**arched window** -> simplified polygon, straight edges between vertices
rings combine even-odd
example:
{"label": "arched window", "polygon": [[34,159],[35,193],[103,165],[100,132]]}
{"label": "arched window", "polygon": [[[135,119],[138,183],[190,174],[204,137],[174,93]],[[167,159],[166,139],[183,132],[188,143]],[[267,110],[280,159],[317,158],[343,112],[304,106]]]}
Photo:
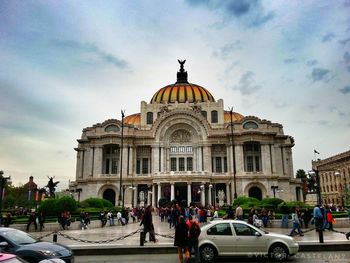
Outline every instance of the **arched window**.
{"label": "arched window", "polygon": [[153,112],[147,112],[147,124],[153,124]]}
{"label": "arched window", "polygon": [[201,111],[202,116],[206,118],[207,118],[207,111]]}
{"label": "arched window", "polygon": [[243,125],[243,128],[246,129],[258,129],[258,126],[255,122],[249,121],[247,123],[246,121]]}
{"label": "arched window", "polygon": [[114,124],[110,125],[105,128],[105,132],[119,132],[120,130],[120,128],[116,125],[112,125]]}
{"label": "arched window", "polygon": [[244,153],[244,161],[245,171],[248,172],[257,172],[262,171],[261,162],[261,150],[260,143],[258,142],[246,142],[243,147]]}
{"label": "arched window", "polygon": [[218,112],[216,110],[212,110],[214,111],[211,111],[211,122],[214,123],[218,123]]}

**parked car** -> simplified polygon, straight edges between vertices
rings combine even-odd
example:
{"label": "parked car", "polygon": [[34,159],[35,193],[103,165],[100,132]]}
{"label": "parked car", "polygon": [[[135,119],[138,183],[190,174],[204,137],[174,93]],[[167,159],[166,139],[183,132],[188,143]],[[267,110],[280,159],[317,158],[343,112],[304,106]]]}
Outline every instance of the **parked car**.
{"label": "parked car", "polygon": [[3,263],[27,263],[27,261],[24,261],[24,260],[20,258],[15,255],[11,254],[8,254],[0,253],[0,262]]}
{"label": "parked car", "polygon": [[285,235],[267,232],[243,221],[235,220],[214,220],[201,228],[201,233],[199,237],[199,245],[200,255],[202,262],[213,262],[217,256],[237,256],[260,257],[264,257],[268,256],[278,261],[286,260],[289,256],[294,255],[298,252],[299,246],[297,242],[292,237]]}
{"label": "parked car", "polygon": [[16,229],[0,227],[0,247],[2,252],[10,253],[14,254],[31,263],[37,263],[44,259],[59,258],[63,260],[67,263],[73,263],[74,259],[71,249],[65,246],[55,243],[49,242],[39,241],[32,237],[28,234],[22,231]]}

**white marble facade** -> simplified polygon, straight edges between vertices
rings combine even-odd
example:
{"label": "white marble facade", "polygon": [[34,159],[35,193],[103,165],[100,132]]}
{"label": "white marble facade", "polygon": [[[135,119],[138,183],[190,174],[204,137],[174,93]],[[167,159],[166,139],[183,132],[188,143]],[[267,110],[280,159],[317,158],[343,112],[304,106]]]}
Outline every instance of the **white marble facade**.
{"label": "white marble facade", "polygon": [[77,153],[76,180],[70,184],[71,191],[81,189],[80,196],[81,200],[91,197],[99,197],[111,200],[117,205],[123,202],[126,207],[150,205],[158,206],[159,198],[164,198],[169,201],[174,199],[187,204],[216,205],[231,204],[235,196],[251,196],[259,198],[274,197],[270,186],[279,186],[275,196],[286,200],[298,200],[300,195],[300,182],[294,178],[293,171],[292,149],[294,142],[292,137],[284,134],[282,125],[252,116],[244,116],[232,111],[232,127],[231,123],[231,113],[224,110],[224,103],[222,99],[215,101],[209,91],[202,87],[187,82],[187,74],[182,67],[178,73],[176,82],[157,91],[149,103],[141,101],[140,113],[124,117],[124,126],[119,119],[111,119],[84,129],[75,149]]}

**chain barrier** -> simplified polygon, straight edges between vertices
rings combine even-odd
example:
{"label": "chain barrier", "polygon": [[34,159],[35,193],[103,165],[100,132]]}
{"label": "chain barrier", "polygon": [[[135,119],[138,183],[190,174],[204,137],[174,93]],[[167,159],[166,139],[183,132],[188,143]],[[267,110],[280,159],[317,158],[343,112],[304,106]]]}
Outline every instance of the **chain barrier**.
{"label": "chain barrier", "polygon": [[350,232],[345,232],[333,229],[330,230],[332,231],[340,234],[344,234],[349,241],[350,239]]}
{"label": "chain barrier", "polygon": [[63,233],[59,232],[57,232],[57,234],[68,239],[79,242],[94,244],[110,243],[116,241],[122,240],[131,236],[135,235],[135,234],[140,232],[140,230],[136,230],[136,231],[130,233],[124,236],[119,237],[111,239],[105,240],[98,240],[94,241],[90,240],[85,240],[73,237]]}
{"label": "chain barrier", "polygon": [[165,238],[174,239],[174,235],[165,235],[157,233],[154,234],[157,236],[164,237]]}
{"label": "chain barrier", "polygon": [[54,232],[51,232],[42,236],[36,238],[37,240],[41,240],[46,237],[47,237],[56,233],[56,231],[52,231]]}
{"label": "chain barrier", "polygon": [[110,243],[116,241],[122,240],[129,237],[134,235],[140,232],[140,230],[137,230],[135,231],[123,236],[111,239],[105,240],[95,240],[97,241],[87,240],[81,239],[70,236],[59,231],[54,231],[37,238],[38,240],[42,240],[44,238],[54,234],[59,235],[63,237],[74,241],[86,243],[95,244]]}

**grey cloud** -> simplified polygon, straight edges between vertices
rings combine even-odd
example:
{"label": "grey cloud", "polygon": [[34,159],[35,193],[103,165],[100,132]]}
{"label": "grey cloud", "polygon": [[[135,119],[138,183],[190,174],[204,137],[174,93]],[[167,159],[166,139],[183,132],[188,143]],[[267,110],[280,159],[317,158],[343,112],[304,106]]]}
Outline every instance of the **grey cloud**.
{"label": "grey cloud", "polygon": [[350,72],[350,65],[348,66],[347,67],[347,71]]}
{"label": "grey cloud", "polygon": [[224,59],[229,57],[234,51],[242,49],[242,46],[241,41],[237,40],[233,43],[227,44],[225,46],[221,47],[219,51],[215,51],[213,54],[214,56],[223,58]]}
{"label": "grey cloud", "polygon": [[261,86],[257,84],[254,78],[254,73],[250,71],[248,71],[242,75],[237,86],[234,86],[234,89],[238,90],[244,95],[249,95],[255,92],[261,88]]}
{"label": "grey cloud", "polygon": [[346,64],[349,64],[350,62],[350,56],[349,52],[345,52],[344,55],[344,60]]}
{"label": "grey cloud", "polygon": [[284,60],[284,63],[287,64],[292,64],[297,62],[297,59],[293,58],[288,58]]}
{"label": "grey cloud", "polygon": [[92,53],[96,55],[103,61],[107,63],[111,64],[117,67],[118,68],[123,69],[127,68],[128,65],[126,61],[115,56],[102,50],[95,45],[94,44],[86,43],[82,43],[74,41],[69,40],[63,41],[65,40],[54,40],[50,42],[51,46],[53,46],[64,50],[67,49],[79,51],[85,53]]}
{"label": "grey cloud", "polygon": [[327,81],[327,77],[330,71],[330,70],[319,68],[314,68],[311,74],[311,78],[316,82],[317,81]]}
{"label": "grey cloud", "polygon": [[345,38],[347,39],[339,40],[339,42],[340,44],[345,45],[349,42],[350,42],[350,38]]}
{"label": "grey cloud", "polygon": [[249,27],[258,27],[273,19],[276,15],[272,11],[267,13],[264,11],[260,0],[227,0],[223,1],[219,0],[203,0],[205,1],[197,0],[186,0],[187,3],[193,6],[203,6],[210,10],[217,10],[223,12],[224,15],[229,18],[234,18],[243,19],[243,22]]}
{"label": "grey cloud", "polygon": [[321,126],[328,126],[329,125],[329,121],[325,120],[320,120],[316,122]]}
{"label": "grey cloud", "polygon": [[335,36],[335,34],[331,32],[332,33],[329,33],[322,37],[322,42],[328,42],[332,41]]}
{"label": "grey cloud", "polygon": [[330,108],[330,111],[335,113],[339,115],[341,117],[345,116],[346,114],[340,110],[340,109],[335,106],[334,106]]}
{"label": "grey cloud", "polygon": [[338,92],[342,92],[341,93],[346,95],[349,94],[350,94],[350,85],[344,87],[338,90],[340,91]]}
{"label": "grey cloud", "polygon": [[306,63],[307,66],[313,66],[317,64],[319,62],[315,59],[311,60],[308,60]]}

